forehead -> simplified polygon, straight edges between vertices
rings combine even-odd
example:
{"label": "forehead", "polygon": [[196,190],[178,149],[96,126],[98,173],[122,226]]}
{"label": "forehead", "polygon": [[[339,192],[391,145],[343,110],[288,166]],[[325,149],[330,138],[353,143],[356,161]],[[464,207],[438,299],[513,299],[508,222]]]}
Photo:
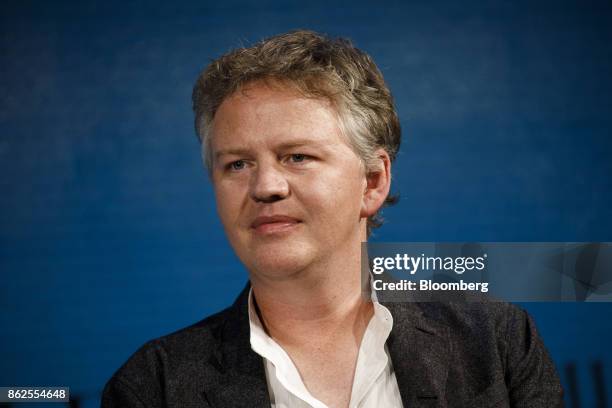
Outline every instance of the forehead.
{"label": "forehead", "polygon": [[341,135],[337,111],[327,99],[306,97],[294,89],[284,86],[277,85],[271,86],[264,83],[255,83],[241,89],[224,100],[217,111],[212,126],[212,149],[220,145],[236,143],[240,144],[261,142],[263,139],[269,142],[278,141],[286,141],[293,138],[308,139],[332,143],[340,141]]}

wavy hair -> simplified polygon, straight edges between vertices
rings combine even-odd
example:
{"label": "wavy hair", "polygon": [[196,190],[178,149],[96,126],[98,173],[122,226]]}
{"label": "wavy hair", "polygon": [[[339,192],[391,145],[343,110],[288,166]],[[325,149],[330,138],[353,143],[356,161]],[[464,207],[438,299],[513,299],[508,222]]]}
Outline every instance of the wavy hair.
{"label": "wavy hair", "polygon": [[[326,98],[337,111],[340,129],[364,164],[367,173],[377,158],[375,153],[378,148],[384,148],[393,162],[399,150],[401,138],[401,129],[392,96],[379,70],[369,55],[353,46],[349,40],[341,38],[333,39],[313,31],[297,30],[265,39],[252,46],[235,49],[210,63],[200,74],[194,87],[192,96],[196,133],[203,146],[203,159],[210,173],[212,162],[210,143],[210,130],[217,110],[225,99],[249,83],[260,81],[291,87],[307,97]],[[379,213],[368,218],[368,234],[384,222]],[[383,205],[391,205],[397,203],[397,196],[389,195]]]}

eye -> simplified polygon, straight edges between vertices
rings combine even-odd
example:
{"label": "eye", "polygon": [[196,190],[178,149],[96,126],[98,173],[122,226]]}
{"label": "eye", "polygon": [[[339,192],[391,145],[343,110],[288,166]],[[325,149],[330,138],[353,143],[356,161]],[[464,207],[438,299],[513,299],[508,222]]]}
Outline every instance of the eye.
{"label": "eye", "polygon": [[305,161],[307,157],[305,154],[291,154],[290,156],[290,160],[295,163],[300,163]]}
{"label": "eye", "polygon": [[244,169],[246,166],[246,164],[244,160],[239,160],[229,163],[228,167],[230,170],[237,171]]}

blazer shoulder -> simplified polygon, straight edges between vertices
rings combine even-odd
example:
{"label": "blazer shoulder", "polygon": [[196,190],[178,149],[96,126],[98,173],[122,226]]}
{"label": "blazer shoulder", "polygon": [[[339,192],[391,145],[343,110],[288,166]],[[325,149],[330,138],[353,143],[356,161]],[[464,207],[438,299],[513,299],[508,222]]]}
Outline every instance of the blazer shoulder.
{"label": "blazer shoulder", "polygon": [[558,407],[562,405],[562,390],[557,371],[536,327],[535,321],[523,308],[510,303],[485,300],[477,302],[437,303],[419,304],[422,313],[447,327],[454,366],[461,369],[456,375],[465,374],[466,380],[474,385],[475,390],[482,390],[497,382],[503,385],[507,390],[510,406]]}
{"label": "blazer shoulder", "polygon": [[126,362],[114,373],[105,386],[102,398],[102,406],[110,408],[115,406],[140,407],[154,407],[163,405],[165,390],[169,383],[175,382],[194,376],[201,376],[215,360],[215,356],[222,340],[224,328],[233,311],[231,306],[194,324],[170,334],[148,341],[132,354]]}
{"label": "blazer shoulder", "polygon": [[471,359],[477,356],[496,359],[505,372],[512,364],[514,356],[518,356],[529,351],[534,348],[545,350],[544,346],[532,317],[522,308],[511,303],[492,301],[484,299],[477,302],[432,302],[419,304],[419,308],[422,312],[424,317],[430,319],[447,328],[449,335],[449,339],[455,351],[461,351],[460,355],[469,355]]}
{"label": "blazer shoulder", "polygon": [[496,336],[501,334],[508,329],[508,325],[513,321],[529,318],[527,312],[518,306],[510,303],[493,301],[482,298],[477,301],[463,302],[438,302],[420,303],[419,308],[426,317],[431,318],[453,330],[458,329],[468,329],[482,335],[491,335]]}

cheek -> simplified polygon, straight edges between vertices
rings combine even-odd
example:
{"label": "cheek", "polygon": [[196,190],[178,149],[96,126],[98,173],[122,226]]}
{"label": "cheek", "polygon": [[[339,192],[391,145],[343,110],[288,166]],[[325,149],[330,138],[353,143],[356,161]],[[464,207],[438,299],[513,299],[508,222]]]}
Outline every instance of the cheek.
{"label": "cheek", "polygon": [[232,232],[227,228],[235,223],[238,216],[240,205],[240,190],[235,187],[237,186],[232,186],[221,184],[217,184],[214,189],[217,208],[217,211],[221,220],[228,232]]}
{"label": "cheek", "polygon": [[362,185],[358,176],[352,177],[347,177],[345,173],[327,174],[327,177],[313,179],[306,183],[302,183],[299,189],[302,203],[314,211],[312,215],[318,218],[328,227],[333,228],[337,223],[339,219],[353,219],[359,216],[361,208]]}

